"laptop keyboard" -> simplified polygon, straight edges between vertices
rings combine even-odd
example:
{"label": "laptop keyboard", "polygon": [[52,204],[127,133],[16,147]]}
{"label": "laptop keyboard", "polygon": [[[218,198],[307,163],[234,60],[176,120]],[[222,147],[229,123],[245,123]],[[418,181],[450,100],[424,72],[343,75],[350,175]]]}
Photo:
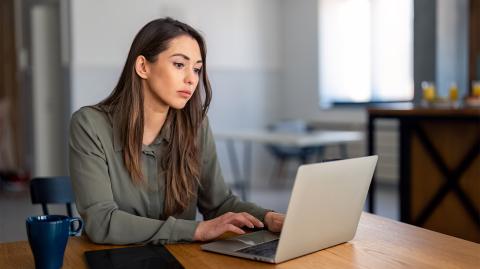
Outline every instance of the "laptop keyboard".
{"label": "laptop keyboard", "polygon": [[278,244],[279,240],[277,240],[279,239],[267,242],[257,245],[249,247],[244,248],[237,251],[237,252],[249,254],[266,257],[273,258],[274,258]]}

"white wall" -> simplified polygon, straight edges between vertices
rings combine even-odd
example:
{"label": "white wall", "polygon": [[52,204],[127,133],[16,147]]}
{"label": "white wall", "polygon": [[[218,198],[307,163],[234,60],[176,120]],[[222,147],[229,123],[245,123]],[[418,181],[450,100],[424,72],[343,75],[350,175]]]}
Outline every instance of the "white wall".
{"label": "white wall", "polygon": [[[110,93],[116,82],[134,36],[145,23],[156,18],[170,16],[186,22],[202,32],[206,38],[208,49],[208,67],[213,87],[214,97],[210,115],[212,122],[217,128],[242,127],[256,127],[270,121],[275,109],[271,96],[277,96],[279,71],[281,65],[279,31],[278,3],[274,0],[263,1],[245,0],[218,1],[213,0],[203,1],[186,0],[178,1],[114,1],[72,0],[72,39],[73,71],[72,112],[82,106],[98,102]],[[232,121],[234,117],[238,122]]]}

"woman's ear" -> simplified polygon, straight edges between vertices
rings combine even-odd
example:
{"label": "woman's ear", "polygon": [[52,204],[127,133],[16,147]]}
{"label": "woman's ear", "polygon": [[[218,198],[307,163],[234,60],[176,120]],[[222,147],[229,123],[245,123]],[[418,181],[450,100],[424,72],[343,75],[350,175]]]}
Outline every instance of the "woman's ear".
{"label": "woman's ear", "polygon": [[149,74],[148,66],[148,63],[146,59],[143,55],[139,55],[136,59],[135,64],[135,70],[138,76],[139,76],[144,79],[147,79]]}

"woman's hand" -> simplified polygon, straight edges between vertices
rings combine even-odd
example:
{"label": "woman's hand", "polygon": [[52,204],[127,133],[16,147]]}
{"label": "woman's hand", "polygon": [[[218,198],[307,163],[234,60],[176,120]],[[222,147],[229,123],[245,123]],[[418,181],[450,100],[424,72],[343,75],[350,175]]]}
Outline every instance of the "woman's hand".
{"label": "woman's hand", "polygon": [[205,241],[213,239],[221,235],[226,232],[232,232],[238,234],[244,234],[245,232],[240,227],[246,226],[250,228],[256,227],[261,228],[265,225],[259,220],[253,216],[249,214],[244,212],[240,213],[236,213],[228,212],[216,218],[206,221],[200,222],[195,231],[194,236],[194,240],[199,241]]}
{"label": "woman's hand", "polygon": [[271,232],[281,232],[283,225],[285,217],[285,215],[283,214],[278,213],[274,212],[267,212],[264,219],[267,227]]}

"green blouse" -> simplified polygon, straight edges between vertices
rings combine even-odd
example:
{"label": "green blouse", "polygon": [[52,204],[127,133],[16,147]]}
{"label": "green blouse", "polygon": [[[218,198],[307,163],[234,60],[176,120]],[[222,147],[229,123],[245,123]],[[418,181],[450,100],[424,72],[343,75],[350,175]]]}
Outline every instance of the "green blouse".
{"label": "green blouse", "polygon": [[195,220],[197,208],[205,219],[211,219],[228,212],[248,212],[262,221],[267,211],[251,203],[240,201],[225,184],[218,161],[213,136],[206,119],[199,134],[201,153],[201,173],[200,182],[201,186],[197,188],[197,196],[182,214],[171,216],[163,216],[165,192],[165,170],[161,165],[170,139],[168,131],[170,127],[166,122],[158,136],[151,145],[143,146],[141,158],[142,169],[146,184],[142,185],[134,184],[124,164],[122,150],[123,145],[120,140],[118,124],[114,116],[103,112],[93,107],[84,107],[73,114],[70,123],[69,157],[71,178],[76,199],[76,206],[85,223],[85,231],[91,240],[97,243],[118,244],[144,243],[149,242],[160,244],[193,240],[194,232],[199,222]]}

